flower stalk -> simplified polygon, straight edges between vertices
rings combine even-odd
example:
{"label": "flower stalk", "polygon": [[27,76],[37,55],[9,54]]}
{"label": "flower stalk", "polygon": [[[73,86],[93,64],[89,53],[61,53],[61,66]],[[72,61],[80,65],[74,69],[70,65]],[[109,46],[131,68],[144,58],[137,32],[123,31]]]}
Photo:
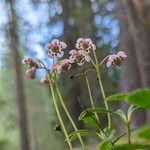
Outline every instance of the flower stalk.
{"label": "flower stalk", "polygon": [[[90,101],[92,108],[96,108],[94,107],[94,103],[91,91],[88,77],[85,75],[86,83],[87,87],[90,100]],[[95,115],[95,116],[98,122],[100,122],[98,116],[96,112]]]}
{"label": "flower stalk", "polygon": [[[106,97],[102,82],[100,74],[100,72],[98,60],[96,54],[96,53],[94,50],[93,53],[95,61],[95,66],[96,64],[95,69],[97,74],[99,86],[102,94],[102,96],[104,100],[105,107],[108,111],[109,109],[109,108],[108,104],[106,100]],[[108,129],[111,129],[111,125],[112,127],[111,122],[111,117],[110,113],[107,113],[108,121]]]}
{"label": "flower stalk", "polygon": [[[61,94],[60,90],[57,83],[55,84],[56,86],[56,90],[61,104],[66,114],[72,125],[76,132],[77,130],[78,132],[78,130],[75,123],[72,118],[63,100],[63,98]],[[85,147],[82,137],[81,138],[80,134],[78,134],[78,137],[83,149],[84,150],[85,148]]]}
{"label": "flower stalk", "polygon": [[50,78],[49,76],[50,82],[50,87],[53,101],[57,115],[59,120],[62,127],[62,129],[64,133],[66,140],[69,146],[70,150],[73,150],[72,145],[68,137],[68,134],[65,126],[62,118],[59,111],[56,100],[55,95],[54,89]]}

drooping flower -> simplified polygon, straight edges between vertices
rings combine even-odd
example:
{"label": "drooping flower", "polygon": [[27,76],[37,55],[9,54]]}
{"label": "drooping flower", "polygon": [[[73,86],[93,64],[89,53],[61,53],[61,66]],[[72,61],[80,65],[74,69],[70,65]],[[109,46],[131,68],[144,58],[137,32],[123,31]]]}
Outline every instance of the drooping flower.
{"label": "drooping flower", "polygon": [[41,83],[47,85],[50,83],[49,79],[47,77],[43,77],[41,80]]}
{"label": "drooping flower", "polygon": [[55,55],[59,56],[57,57],[62,57],[64,55],[64,51],[63,50],[67,47],[66,43],[63,42],[58,40],[59,39],[54,39],[50,42],[52,43],[47,43],[45,46],[46,49],[48,49],[48,55],[51,57]]}
{"label": "drooping flower", "polygon": [[90,62],[90,57],[85,51],[81,50],[77,51],[78,50],[72,50],[68,53],[72,55],[69,57],[71,63],[77,62],[76,63],[81,66],[82,65],[86,62],[84,61]]}
{"label": "drooping flower", "polygon": [[55,71],[60,74],[62,72],[64,72],[70,70],[71,66],[71,63],[69,59],[65,59],[61,60],[58,62],[57,63],[54,68],[55,68]]}
{"label": "drooping flower", "polygon": [[36,69],[35,68],[31,68],[26,71],[26,75],[31,79],[35,79],[36,75]]}
{"label": "drooping flower", "polygon": [[22,64],[28,64],[30,68],[35,67],[36,68],[40,68],[41,66],[41,64],[38,60],[34,59],[29,56],[24,56],[24,58],[22,60]]}
{"label": "drooping flower", "polygon": [[77,38],[76,44],[76,48],[80,50],[84,50],[85,52],[89,54],[92,50],[96,50],[96,46],[94,45],[92,40],[88,38],[84,39],[83,38],[79,38],[78,40]]}
{"label": "drooping flower", "polygon": [[106,63],[107,67],[114,66],[120,66],[123,60],[124,61],[127,57],[127,56],[123,51],[119,51],[117,54],[109,55],[107,65]]}

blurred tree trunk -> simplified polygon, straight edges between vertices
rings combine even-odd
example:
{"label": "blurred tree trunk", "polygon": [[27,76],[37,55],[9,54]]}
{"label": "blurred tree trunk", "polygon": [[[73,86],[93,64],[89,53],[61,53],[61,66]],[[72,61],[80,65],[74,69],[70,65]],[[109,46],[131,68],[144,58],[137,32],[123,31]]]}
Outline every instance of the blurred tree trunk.
{"label": "blurred tree trunk", "polygon": [[10,14],[9,17],[9,30],[10,48],[13,60],[14,69],[15,77],[16,99],[18,104],[19,112],[20,129],[21,143],[21,149],[24,150],[30,150],[30,146],[28,132],[27,114],[26,103],[24,91],[24,87],[23,82],[21,68],[21,61],[19,51],[19,44],[17,32],[17,17],[16,12],[14,8],[14,4],[12,0],[8,1],[8,6]]}
{"label": "blurred tree trunk", "polygon": [[[147,5],[145,5],[144,0],[143,1],[139,0],[121,0],[123,1],[118,0],[117,2],[118,6],[118,16],[120,24],[121,33],[120,34],[120,39],[121,41],[120,46],[121,50],[123,50],[127,53],[128,57],[129,58],[125,61],[121,71],[121,79],[120,86],[122,91],[131,91],[134,89],[142,87],[150,87],[150,50],[149,52],[150,46],[149,44],[150,40],[150,27],[148,15],[148,10]],[[135,127],[144,124],[146,121],[146,113],[143,109],[143,111],[137,111],[133,119]]]}
{"label": "blurred tree trunk", "polygon": [[[126,19],[125,12],[123,8],[123,6],[122,1],[118,0],[118,15],[120,26],[120,49],[125,51],[128,57],[128,58],[124,63],[122,66],[120,78],[120,87],[121,91],[128,92],[138,88],[142,87],[141,77],[140,77],[138,65],[136,54],[136,51],[132,36],[129,27],[128,20]],[[145,111],[138,111],[134,117],[133,119],[134,121],[134,123],[133,123],[135,127],[138,126],[142,125],[146,120]],[[127,108],[127,106],[125,103],[121,103],[121,107],[123,107]]]}
{"label": "blurred tree trunk", "polygon": [[[64,23],[64,39],[66,43],[67,41],[68,48],[67,46],[68,52],[72,49],[75,49],[75,43],[78,37],[88,37],[94,39],[94,26],[92,22],[93,17],[92,15],[91,4],[90,0],[84,1],[79,0],[75,1],[71,1],[61,0],[63,10],[62,14],[62,18]],[[69,89],[67,93],[68,94],[69,92],[69,99],[71,102],[71,110],[74,118],[78,127],[79,127],[83,126],[79,123],[78,118],[79,115],[81,111],[81,108],[77,99],[80,97],[82,101],[82,99],[83,93],[82,95],[84,89],[82,89],[81,81],[78,79],[71,82],[70,81]],[[76,67],[74,67],[74,70],[76,70]],[[73,21],[73,23],[70,22]]]}

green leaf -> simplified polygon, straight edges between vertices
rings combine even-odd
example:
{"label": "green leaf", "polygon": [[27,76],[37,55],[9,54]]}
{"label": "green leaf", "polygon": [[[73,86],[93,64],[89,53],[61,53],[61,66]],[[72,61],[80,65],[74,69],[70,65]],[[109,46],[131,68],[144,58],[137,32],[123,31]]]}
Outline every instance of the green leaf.
{"label": "green leaf", "polygon": [[99,126],[99,124],[95,116],[91,115],[87,115],[89,114],[85,115],[82,119],[85,123],[95,127],[97,128],[101,128]]}
{"label": "green leaf", "polygon": [[119,94],[115,94],[107,97],[106,100],[109,101],[113,101],[124,100],[128,94],[126,93],[121,93]]}
{"label": "green leaf", "polygon": [[99,146],[99,149],[102,150],[107,150],[111,148],[112,147],[111,140],[113,139],[115,132],[115,130],[111,130],[106,139],[101,142]]}
{"label": "green leaf", "polygon": [[126,116],[122,109],[119,109],[113,113],[115,114],[123,119],[123,121],[126,121]]}
{"label": "green leaf", "polygon": [[125,144],[121,145],[118,145],[111,148],[108,150],[139,150],[140,149],[145,150],[149,150],[150,149],[150,145],[146,145],[136,144],[130,145],[132,144]]}
{"label": "green leaf", "polygon": [[139,107],[135,107],[134,105],[131,105],[128,109],[127,114],[129,122],[131,119],[132,113]]}
{"label": "green leaf", "polygon": [[99,146],[99,150],[110,150],[111,146],[112,148],[111,141],[108,140],[106,141],[101,142]]}
{"label": "green leaf", "polygon": [[99,124],[95,116],[95,113],[113,113],[109,110],[107,110],[103,108],[97,107],[99,108],[89,108],[82,112],[79,117],[79,120],[82,120],[86,123],[97,128],[101,128],[99,126]]}
{"label": "green leaf", "polygon": [[137,90],[133,92],[126,97],[126,100],[130,103],[135,105],[136,106],[142,107],[145,108],[150,108],[150,89],[141,89]]}
{"label": "green leaf", "polygon": [[150,126],[146,126],[142,127],[142,128],[137,130],[136,135],[142,138],[149,139],[150,139]]}
{"label": "green leaf", "polygon": [[105,108],[98,107],[96,108],[89,108],[81,113],[79,117],[79,120],[83,120],[81,119],[87,114],[93,114],[94,116],[94,113],[112,113],[112,111],[104,109]]}
{"label": "green leaf", "polygon": [[80,134],[80,136],[84,136],[92,134],[98,135],[98,133],[90,130],[88,130],[82,129],[84,130],[80,130],[72,132],[68,137],[69,137],[70,141],[73,141],[77,139],[78,138],[78,134]]}

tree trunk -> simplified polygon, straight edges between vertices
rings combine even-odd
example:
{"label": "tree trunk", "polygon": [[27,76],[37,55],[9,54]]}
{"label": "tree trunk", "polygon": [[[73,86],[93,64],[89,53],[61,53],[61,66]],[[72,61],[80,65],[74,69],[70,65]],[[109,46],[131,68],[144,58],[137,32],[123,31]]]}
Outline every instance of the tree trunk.
{"label": "tree trunk", "polygon": [[[140,69],[138,63],[138,58],[136,54],[136,48],[132,34],[130,29],[130,25],[128,19],[125,14],[126,13],[126,9],[125,11],[124,6],[123,1],[118,0],[117,2],[118,8],[118,17],[120,25],[120,49],[125,51],[128,57],[127,59],[122,66],[120,78],[120,87],[121,91],[128,92],[129,92],[135,89],[143,87],[142,86],[142,81],[140,73]],[[146,122],[146,113],[144,110],[140,110],[136,112],[133,118],[133,126],[135,127],[140,126]],[[127,108],[127,105],[123,103],[121,103],[121,106]]]}
{"label": "tree trunk", "polygon": [[30,146],[28,132],[27,115],[26,103],[25,99],[24,88],[22,77],[21,66],[21,61],[19,51],[18,49],[19,45],[18,36],[16,31],[17,25],[16,11],[15,10],[13,6],[13,1],[10,0],[8,3],[9,10],[10,14],[9,19],[10,19],[9,26],[9,30],[10,48],[13,60],[14,69],[15,77],[16,98],[18,106],[19,112],[20,129],[21,143],[21,149],[24,150],[30,150]]}
{"label": "tree trunk", "polygon": [[[150,46],[149,44],[150,40],[150,25],[148,21],[149,19],[148,5],[146,5],[145,1],[137,0],[121,0],[123,1],[118,0],[118,16],[120,24],[121,34],[120,36],[121,42],[120,46],[122,51],[124,49],[128,56],[128,59],[125,61],[121,71],[121,90],[126,91],[130,91],[137,88],[146,87],[150,87],[150,50],[149,52]],[[134,121],[134,126],[140,126],[145,123],[147,118],[149,121],[148,116],[148,114],[146,119],[146,113],[143,109],[143,111],[137,111],[133,119]]]}
{"label": "tree trunk", "polygon": [[[79,1],[81,0],[75,1],[71,1],[61,0],[63,10],[62,14],[62,18],[64,23],[64,38],[66,43],[67,41],[68,48],[67,46],[68,51],[75,48],[75,43],[78,37],[88,37],[93,39],[94,36],[92,20],[92,16],[91,3],[89,0],[85,1]],[[82,125],[83,124],[79,123],[78,118],[81,111],[81,107],[78,101],[78,98],[79,96],[82,101],[83,91],[85,90],[81,88],[81,81],[78,79],[69,83],[69,88],[67,94],[69,93],[69,99],[71,102],[71,110],[77,125],[79,126],[77,127],[82,127]],[[74,24],[69,24],[70,17],[71,18],[75,20]],[[78,71],[77,70],[77,69],[74,65],[74,72]],[[77,19],[76,17],[72,18],[73,16],[77,16]],[[63,80],[64,82],[66,81],[64,80]]]}

